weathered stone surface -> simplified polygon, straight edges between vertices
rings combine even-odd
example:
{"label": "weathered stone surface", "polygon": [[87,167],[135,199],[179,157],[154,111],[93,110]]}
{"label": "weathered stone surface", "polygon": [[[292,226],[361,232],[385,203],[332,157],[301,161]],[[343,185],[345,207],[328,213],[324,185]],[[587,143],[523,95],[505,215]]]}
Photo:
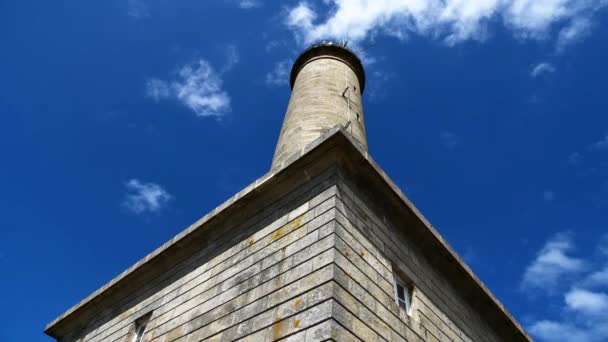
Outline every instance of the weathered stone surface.
{"label": "weathered stone surface", "polygon": [[346,48],[335,46],[328,46],[324,49],[318,49],[319,53],[313,54],[303,54],[296,63],[301,65],[294,69],[295,81],[292,88],[292,92],[280,135],[276,148],[272,164],[272,169],[279,169],[293,156],[298,154],[308,145],[329,129],[337,125],[345,126],[349,132],[363,148],[367,149],[367,143],[361,96],[363,85],[359,83],[362,78],[363,70],[357,68],[354,64],[360,63],[355,55]]}
{"label": "weathered stone surface", "polygon": [[[63,342],[131,342],[136,320],[151,313],[143,339],[147,342],[242,341],[459,341],[531,341],[526,333],[369,156],[367,152],[360,94],[364,78],[361,69],[336,54],[313,53],[314,60],[297,62],[292,97],[271,171],[228,200],[50,324],[45,332]],[[406,312],[395,303],[393,281],[396,273],[413,284],[411,313]],[[360,116],[354,121],[350,115],[355,112]]]}

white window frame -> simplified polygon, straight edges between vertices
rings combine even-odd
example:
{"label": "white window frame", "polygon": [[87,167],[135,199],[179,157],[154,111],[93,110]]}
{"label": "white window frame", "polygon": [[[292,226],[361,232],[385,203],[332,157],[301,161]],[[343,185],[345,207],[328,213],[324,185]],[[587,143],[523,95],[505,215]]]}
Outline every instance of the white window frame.
{"label": "white window frame", "polygon": [[134,332],[133,342],[141,342],[141,340],[145,332],[146,326],[148,324],[143,324],[139,325],[136,325],[135,334]]}
{"label": "white window frame", "polygon": [[133,334],[133,338],[132,338],[131,342],[141,342],[142,339],[146,331],[146,328],[148,323],[151,316],[151,312],[136,320],[135,323]]}
{"label": "white window frame", "polygon": [[[394,275],[393,279],[394,299],[397,305],[401,308],[403,308],[408,315],[411,315],[412,297],[411,299],[413,293],[411,284],[404,281],[396,275]],[[403,301],[399,297],[399,287],[401,287],[403,294]]]}

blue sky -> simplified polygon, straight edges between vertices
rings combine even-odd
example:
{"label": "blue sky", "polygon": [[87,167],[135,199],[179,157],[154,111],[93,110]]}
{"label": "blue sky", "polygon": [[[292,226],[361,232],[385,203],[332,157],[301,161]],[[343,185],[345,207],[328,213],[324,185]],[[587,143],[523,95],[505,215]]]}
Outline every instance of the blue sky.
{"label": "blue sky", "polygon": [[370,153],[512,313],[538,341],[608,341],[608,118],[606,87],[608,79],[608,0],[500,0],[310,1],[218,0],[212,1],[108,0],[100,1],[0,1],[0,119],[0,209],[3,235],[0,241],[0,259],[2,304],[0,334],[1,341],[50,341],[42,332],[44,325],[268,170],[289,96],[288,73],[294,57],[313,40],[347,37],[364,61],[368,78],[364,100]]}

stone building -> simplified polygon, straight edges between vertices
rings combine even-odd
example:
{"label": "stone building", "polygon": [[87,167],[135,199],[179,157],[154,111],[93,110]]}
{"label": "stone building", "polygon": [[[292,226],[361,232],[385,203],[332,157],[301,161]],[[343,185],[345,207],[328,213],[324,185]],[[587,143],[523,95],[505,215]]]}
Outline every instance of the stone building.
{"label": "stone building", "polygon": [[365,75],[361,62],[353,52],[339,44],[323,43],[305,50],[296,60],[291,71],[292,93],[270,171],[49,324],[44,332],[62,342],[107,342],[276,341],[532,341],[529,336],[368,154],[361,96],[365,85]]}

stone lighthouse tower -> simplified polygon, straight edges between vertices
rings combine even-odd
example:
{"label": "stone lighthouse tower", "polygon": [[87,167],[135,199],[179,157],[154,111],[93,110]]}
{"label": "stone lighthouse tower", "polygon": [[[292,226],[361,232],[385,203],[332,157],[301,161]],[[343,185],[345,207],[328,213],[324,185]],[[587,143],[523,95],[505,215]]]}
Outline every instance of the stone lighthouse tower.
{"label": "stone lighthouse tower", "polygon": [[271,170],[49,324],[44,332],[61,342],[321,341],[506,341],[510,342],[531,341],[530,337],[369,155],[361,100],[365,85],[365,74],[361,62],[353,52],[340,45],[323,42],[306,50],[295,61],[291,74],[292,93],[272,163]]}
{"label": "stone lighthouse tower", "polygon": [[319,44],[311,47],[303,52],[295,62],[291,72],[290,82],[292,89],[292,93],[273,160],[272,169],[277,169],[290,157],[296,154],[329,129],[338,125],[343,126],[363,149],[367,150],[367,143],[365,127],[363,117],[362,95],[365,84],[365,76],[362,64],[355,54],[342,46],[331,44]]}

